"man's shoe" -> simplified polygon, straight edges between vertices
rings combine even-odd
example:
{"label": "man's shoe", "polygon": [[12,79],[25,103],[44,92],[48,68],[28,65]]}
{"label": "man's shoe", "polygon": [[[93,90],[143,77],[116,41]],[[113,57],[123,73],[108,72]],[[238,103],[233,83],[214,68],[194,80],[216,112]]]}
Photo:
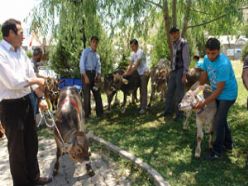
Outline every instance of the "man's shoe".
{"label": "man's shoe", "polygon": [[206,160],[210,161],[215,160],[217,160],[221,158],[221,156],[213,151],[212,150],[206,158]]}
{"label": "man's shoe", "polygon": [[39,179],[35,181],[35,185],[44,185],[49,183],[52,182],[52,178],[50,177],[40,177]]}

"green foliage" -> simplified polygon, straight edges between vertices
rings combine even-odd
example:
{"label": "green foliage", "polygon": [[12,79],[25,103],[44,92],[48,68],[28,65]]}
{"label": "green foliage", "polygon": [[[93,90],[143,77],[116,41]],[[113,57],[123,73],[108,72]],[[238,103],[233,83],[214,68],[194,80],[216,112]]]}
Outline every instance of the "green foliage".
{"label": "green foliage", "polygon": [[[0,40],[2,40],[2,32],[0,32]],[[1,29],[1,25],[0,23],[0,27]]]}
{"label": "green foliage", "polygon": [[167,39],[165,35],[164,26],[164,25],[161,20],[161,23],[159,27],[158,31],[154,37],[152,41],[154,45],[154,47],[153,51],[151,55],[152,66],[158,63],[158,61],[162,58],[170,59],[169,49],[166,41]]}
{"label": "green foliage", "polygon": [[[241,6],[245,5],[246,0],[219,0],[221,1],[209,0],[196,1],[190,0],[181,0],[176,2],[176,18],[172,14],[172,5],[173,1],[157,0],[125,0],[107,0],[103,1],[97,0],[67,0],[63,1],[53,0],[42,0],[33,15],[32,27],[35,32],[46,34],[52,33],[56,44],[60,42],[60,47],[63,46],[70,62],[65,62],[72,68],[78,68],[80,52],[87,45],[86,43],[91,35],[98,35],[101,40],[98,51],[102,60],[103,73],[107,73],[114,68],[127,63],[127,58],[130,54],[129,43],[130,39],[135,38],[142,42],[141,48],[146,51],[146,44],[153,45],[153,50],[151,54],[153,64],[157,62],[160,58],[165,56],[169,59],[168,38],[164,16],[165,10],[164,5],[168,4],[168,10],[170,23],[168,23],[169,28],[172,24],[172,20],[177,19],[177,26],[182,29],[186,22],[187,27],[185,37],[189,42],[192,55],[198,49],[203,56],[204,52],[204,48],[205,40],[209,35],[234,34],[238,33],[242,22]],[[56,58],[51,56],[52,63],[56,63],[56,69],[60,61],[55,62],[60,54],[56,54]],[[185,14],[189,8],[189,14]],[[72,71],[77,73],[77,69]],[[55,54],[55,50],[52,54]]]}
{"label": "green foliage", "polygon": [[[104,30],[96,13],[97,7],[97,1],[88,0],[86,1],[61,1],[51,0],[47,1],[43,0],[40,5],[35,11],[32,23],[32,29],[36,32],[40,33],[45,34],[49,33],[50,28],[53,35],[54,40],[56,44],[53,48],[50,58],[52,68],[59,74],[64,77],[80,77],[79,69],[79,65],[80,57],[83,48],[88,46],[88,41],[92,35],[97,35],[100,39],[98,51],[100,55],[101,60],[102,64],[102,72],[108,71],[112,66],[112,46],[111,39],[108,38]],[[53,21],[49,22],[52,17]]]}
{"label": "green foliage", "polygon": [[30,58],[32,58],[32,51],[28,50],[27,52],[26,50],[26,55]]}
{"label": "green foliage", "polygon": [[248,42],[242,50],[241,58],[243,62],[244,60],[244,59],[248,54]]}

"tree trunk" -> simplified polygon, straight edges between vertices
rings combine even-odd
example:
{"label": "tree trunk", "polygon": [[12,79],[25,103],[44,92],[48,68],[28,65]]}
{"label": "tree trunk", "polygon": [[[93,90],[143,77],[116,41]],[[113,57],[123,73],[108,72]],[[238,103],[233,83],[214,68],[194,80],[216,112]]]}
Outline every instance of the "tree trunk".
{"label": "tree trunk", "polygon": [[172,53],[172,45],[169,32],[170,26],[170,20],[168,6],[168,2],[169,1],[165,0],[163,2],[163,13],[164,23],[165,29],[165,33],[167,37],[167,43],[170,50],[170,54],[169,58],[172,63],[173,56]]}
{"label": "tree trunk", "polygon": [[176,3],[177,5],[177,0],[173,0],[172,5],[172,22],[174,23],[172,23],[175,28],[177,25],[177,14],[176,7],[177,9]]}
{"label": "tree trunk", "polygon": [[192,0],[186,0],[186,9],[183,21],[183,25],[182,29],[181,36],[184,37],[187,29],[190,12],[190,9],[192,4]]}

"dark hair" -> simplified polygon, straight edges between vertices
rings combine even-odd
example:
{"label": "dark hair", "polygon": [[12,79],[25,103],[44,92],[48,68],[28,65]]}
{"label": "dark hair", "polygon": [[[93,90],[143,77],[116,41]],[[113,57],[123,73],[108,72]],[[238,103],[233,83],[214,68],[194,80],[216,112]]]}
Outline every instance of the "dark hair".
{"label": "dark hair", "polygon": [[138,43],[137,39],[133,39],[130,41],[130,45],[133,44],[138,45]]}
{"label": "dark hair", "polygon": [[180,31],[179,28],[175,27],[172,27],[169,31],[170,34],[175,32],[179,32]]}
{"label": "dark hair", "polygon": [[197,55],[195,55],[194,54],[193,59],[198,60],[201,58]]}
{"label": "dark hair", "polygon": [[96,40],[95,41],[99,42],[99,38],[98,37],[94,35],[95,36],[91,36],[90,41]]}
{"label": "dark hair", "polygon": [[214,50],[220,50],[220,41],[218,39],[214,38],[209,38],[206,43],[205,47],[207,48],[205,49]]}
{"label": "dark hair", "polygon": [[9,35],[9,31],[11,30],[14,31],[15,34],[17,34],[18,30],[16,26],[18,24],[22,25],[21,24],[21,22],[17,20],[13,19],[10,19],[6,20],[3,24],[1,29],[3,37],[7,37]]}
{"label": "dark hair", "polygon": [[43,55],[41,54],[43,54],[43,50],[39,47],[35,47],[33,50],[33,56]]}

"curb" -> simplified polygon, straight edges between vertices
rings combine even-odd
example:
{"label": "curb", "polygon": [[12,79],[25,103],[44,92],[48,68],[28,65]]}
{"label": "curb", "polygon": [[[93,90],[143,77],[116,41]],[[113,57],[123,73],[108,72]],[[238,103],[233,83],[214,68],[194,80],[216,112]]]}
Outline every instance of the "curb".
{"label": "curb", "polygon": [[156,186],[169,186],[169,183],[166,181],[164,179],[158,172],[149,165],[147,163],[143,162],[143,160],[134,156],[134,155],[129,152],[125,151],[109,142],[108,142],[101,138],[96,136],[91,132],[90,131],[87,135],[88,138],[94,141],[103,145],[108,149],[117,154],[131,161],[136,165],[147,172],[150,177],[154,180]]}

